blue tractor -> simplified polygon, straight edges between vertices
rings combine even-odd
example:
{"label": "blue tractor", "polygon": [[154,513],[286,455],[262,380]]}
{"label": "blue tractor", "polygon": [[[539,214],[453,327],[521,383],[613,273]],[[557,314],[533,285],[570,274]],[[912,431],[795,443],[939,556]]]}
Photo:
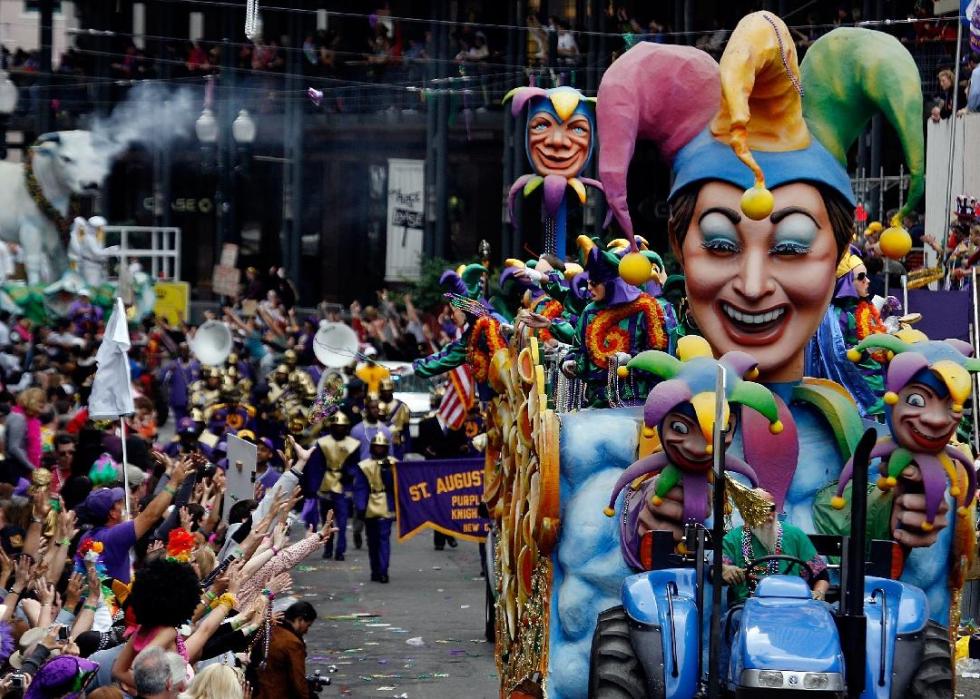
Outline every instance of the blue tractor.
{"label": "blue tractor", "polygon": [[[812,536],[819,553],[840,557],[840,585],[836,603],[812,599],[808,584],[798,575],[773,575],[760,579],[746,602],[722,611],[721,588],[710,581],[721,580],[721,555],[723,488],[715,487],[713,531],[695,525],[687,529],[687,556],[674,555],[674,542],[669,532],[657,532],[645,538],[645,558],[653,569],[624,579],[621,605],[600,613],[592,644],[589,685],[589,699],[689,699],[693,697],[748,697],[947,698],[952,696],[951,646],[946,628],[929,619],[929,605],[922,590],[892,579],[865,574],[890,570],[892,542],[871,542],[872,564],[866,562],[864,532],[852,532],[852,537]],[[869,429],[856,448],[851,521],[865,523],[868,463],[876,433]],[[749,568],[764,567],[771,560],[785,560],[805,569],[807,562],[783,555],[759,558]],[[716,459],[716,483],[721,483],[720,462]]]}

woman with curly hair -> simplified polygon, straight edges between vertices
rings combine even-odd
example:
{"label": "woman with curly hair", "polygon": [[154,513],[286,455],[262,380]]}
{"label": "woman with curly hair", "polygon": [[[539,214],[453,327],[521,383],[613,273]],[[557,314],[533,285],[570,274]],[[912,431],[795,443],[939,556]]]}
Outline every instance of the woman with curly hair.
{"label": "woman with curly hair", "polygon": [[[113,676],[132,694],[133,685],[132,662],[141,651],[151,646],[179,653],[189,665],[197,660],[206,638],[202,632],[207,625],[207,636],[214,632],[214,624],[219,624],[237,603],[237,570],[229,571],[227,592],[211,601],[212,610],[208,617],[208,623],[199,627],[198,632],[186,640],[179,634],[179,627],[193,618],[195,611],[201,603],[199,580],[191,564],[169,557],[149,561],[137,572],[126,605],[130,620],[136,626],[113,666]],[[178,529],[171,533],[171,540],[177,533],[185,531]]]}

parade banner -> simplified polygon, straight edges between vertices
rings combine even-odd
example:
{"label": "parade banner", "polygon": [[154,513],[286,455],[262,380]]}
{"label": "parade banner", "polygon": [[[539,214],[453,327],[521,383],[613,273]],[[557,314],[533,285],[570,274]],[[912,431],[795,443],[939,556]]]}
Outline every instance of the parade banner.
{"label": "parade banner", "polygon": [[402,159],[391,158],[388,162],[387,238],[385,281],[413,281],[418,279],[421,271],[422,242],[425,217],[424,208],[425,204],[424,193],[425,189],[424,160]]}
{"label": "parade banner", "polygon": [[405,541],[425,528],[430,528],[451,536],[482,543],[490,527],[490,521],[478,515],[483,493],[484,460],[482,456],[471,458],[399,462],[395,467],[396,509],[399,541]]}

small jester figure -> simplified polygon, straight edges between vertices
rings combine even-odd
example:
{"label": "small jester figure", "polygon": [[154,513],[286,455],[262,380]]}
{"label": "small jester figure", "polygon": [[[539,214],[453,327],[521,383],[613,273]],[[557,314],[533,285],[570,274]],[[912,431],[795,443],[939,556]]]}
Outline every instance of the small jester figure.
{"label": "small jester figure", "polygon": [[[722,366],[726,375],[726,403],[721,407],[726,425],[725,439],[729,444],[734,436],[738,414],[731,409],[732,404],[748,406],[766,418],[771,433],[778,434],[783,429],[774,395],[766,387],[749,380],[758,374],[757,362],[745,352],[729,351],[719,361],[713,358],[710,347],[702,337],[692,335],[682,338],[677,349],[678,359],[662,351],[646,351],[633,358],[627,367],[642,370],[663,380],[651,390],[644,407],[644,433],[648,436],[658,435],[664,450],[641,458],[624,471],[617,481],[605,512],[609,517],[615,514],[614,506],[620,491],[642,476],[658,475],[628,493],[628,501],[638,497],[651,499],[654,505],[660,505],[673,489],[680,486],[682,490],[683,522],[704,522],[709,514],[708,486],[711,479],[712,441],[717,407],[715,389],[718,368]],[[622,546],[626,562],[640,569],[638,537],[642,507],[627,504],[622,529]],[[745,477],[753,487],[758,486],[758,477],[751,466],[733,454],[725,452],[725,468]]]}
{"label": "small jester figure", "polygon": [[[960,340],[929,341],[920,334],[921,340],[909,343],[894,335],[880,334],[871,335],[848,353],[852,361],[860,361],[863,353],[876,349],[884,350],[894,355],[887,365],[885,399],[887,424],[892,435],[879,441],[870,456],[880,458],[878,487],[885,491],[894,489],[900,494],[906,492],[913,481],[920,480],[925,502],[923,521],[914,523],[926,532],[944,524],[945,497],[948,479],[949,493],[957,502],[957,514],[964,520],[962,528],[974,530],[969,518],[977,491],[976,473],[971,459],[960,449],[950,444],[972,388],[972,373],[980,371],[980,359],[970,358],[972,347]],[[844,506],[844,490],[852,475],[852,464],[849,459],[842,472],[832,506],[841,510]],[[894,536],[902,543],[900,530]]]}
{"label": "small jester figure", "polygon": [[467,363],[473,372],[481,398],[489,398],[492,392],[489,382],[491,365],[496,354],[506,348],[507,344],[502,332],[501,324],[484,302],[478,299],[481,295],[483,275],[487,274],[487,269],[481,265],[472,264],[460,267],[457,271],[448,270],[440,277],[440,284],[451,298],[451,304],[466,316],[467,323],[461,337],[449,344],[440,351],[414,361],[413,368],[415,375],[425,378],[440,375]]}
{"label": "small jester figure", "polygon": [[[587,383],[588,396],[594,407],[608,405],[607,382],[610,360],[616,355],[623,353],[633,356],[650,349],[667,350],[669,344],[663,310],[656,300],[625,281],[619,274],[621,258],[615,254],[601,249],[594,240],[582,235],[577,242],[585,258],[585,268],[589,275],[589,290],[592,302],[583,310],[573,331],[569,323],[552,323],[552,330],[561,341],[577,344],[577,348],[562,365],[562,371],[568,376],[584,379]],[[646,379],[638,374],[619,394],[625,400],[638,400],[647,394]]]}
{"label": "small jester figure", "polygon": [[536,87],[520,87],[508,92],[503,101],[512,100],[512,115],[517,118],[527,104],[528,110],[525,149],[534,173],[522,176],[511,187],[508,202],[512,221],[515,221],[513,203],[519,190],[526,197],[543,185],[542,222],[544,226],[543,250],[564,259],[567,252],[566,233],[567,203],[565,197],[567,188],[571,187],[583,205],[587,199],[586,185],[602,190],[601,182],[579,176],[588,166],[594,150],[595,115],[594,110],[595,98],[588,98],[572,87],[561,86],[547,90]]}

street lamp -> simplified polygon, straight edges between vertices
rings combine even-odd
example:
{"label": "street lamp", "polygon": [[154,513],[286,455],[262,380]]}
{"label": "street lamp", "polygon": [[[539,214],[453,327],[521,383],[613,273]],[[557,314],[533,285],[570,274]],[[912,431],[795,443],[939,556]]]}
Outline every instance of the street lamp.
{"label": "street lamp", "polygon": [[254,122],[246,109],[241,109],[232,124],[232,132],[235,142],[240,145],[247,146],[253,143],[256,137],[256,126]]}
{"label": "street lamp", "polygon": [[0,70],[0,160],[5,160],[7,156],[7,145],[6,140],[8,120],[10,116],[14,111],[16,107],[18,99],[18,91],[16,86],[9,78],[8,73],[4,70]]}
{"label": "street lamp", "polygon": [[212,111],[210,108],[204,108],[201,114],[195,124],[195,130],[198,140],[204,144],[210,145],[216,143],[218,136],[218,128],[216,120]]}

